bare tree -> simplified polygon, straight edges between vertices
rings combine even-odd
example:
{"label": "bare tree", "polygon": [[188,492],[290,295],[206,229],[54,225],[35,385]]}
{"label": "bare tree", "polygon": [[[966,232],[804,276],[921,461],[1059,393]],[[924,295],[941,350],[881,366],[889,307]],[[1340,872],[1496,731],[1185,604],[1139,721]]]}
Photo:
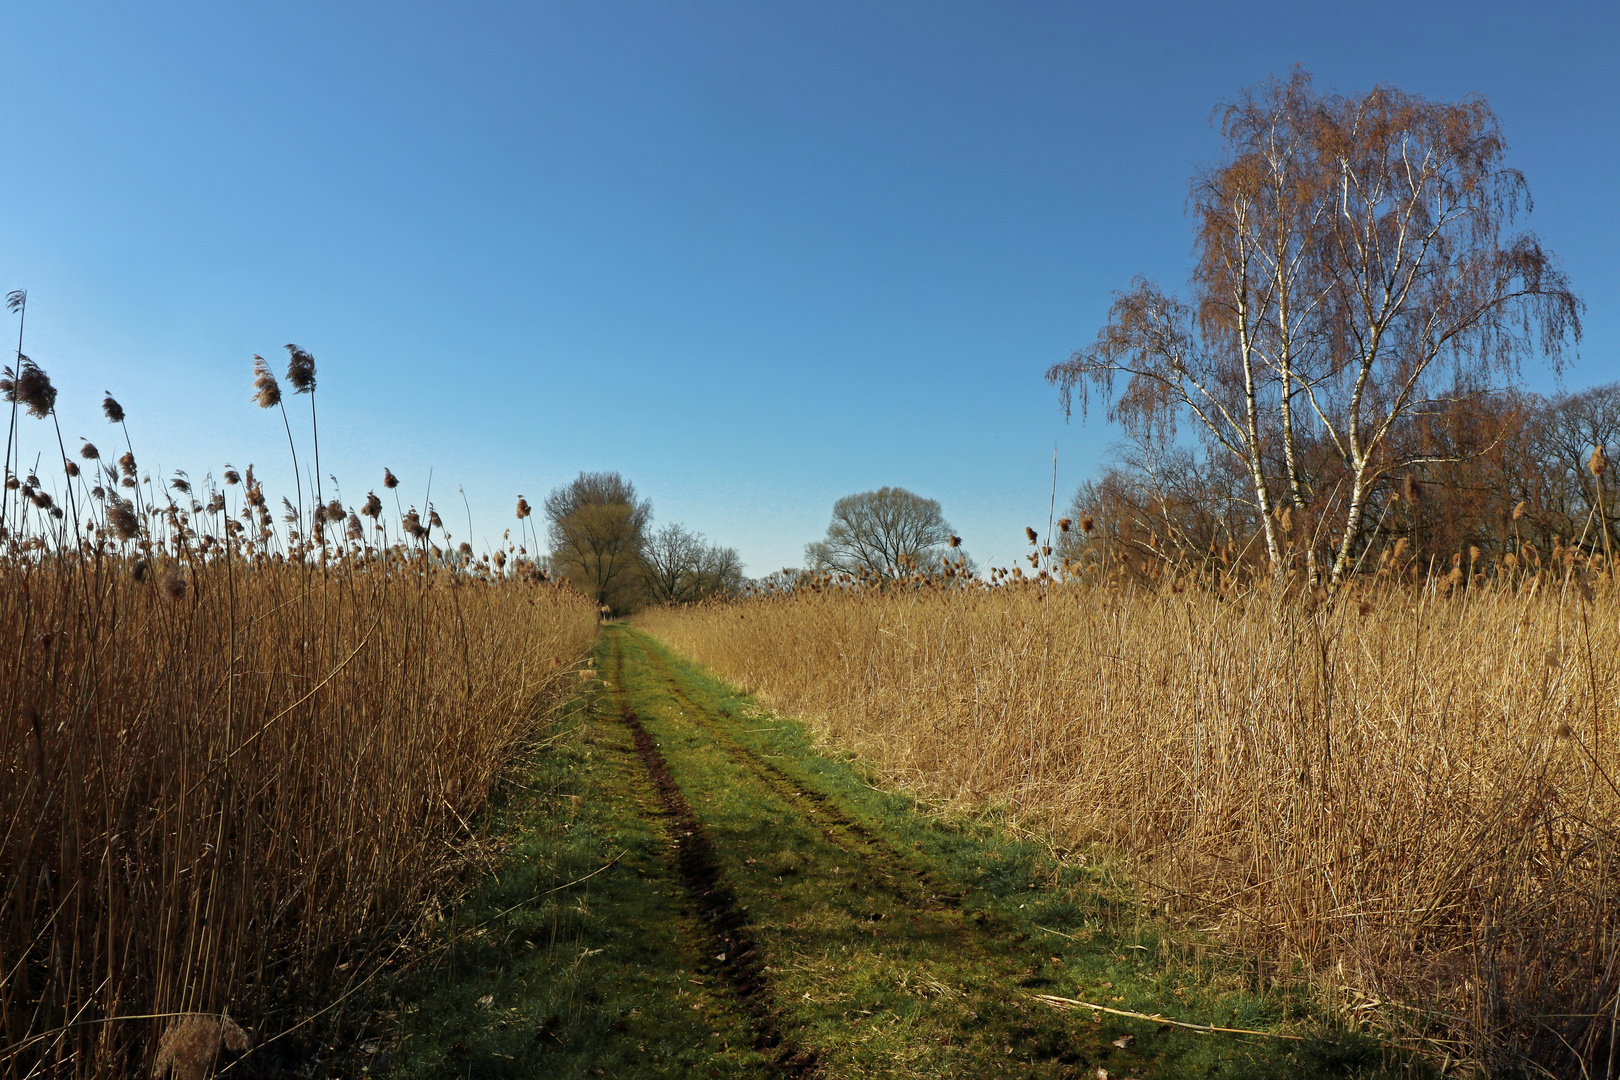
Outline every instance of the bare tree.
{"label": "bare tree", "polygon": [[1084,567],[1129,569],[1133,559],[1161,561],[1181,565],[1228,566],[1247,555],[1247,540],[1258,532],[1251,497],[1245,497],[1246,478],[1229,455],[1214,456],[1169,440],[1136,438],[1115,449],[1103,472],[1079,486],[1067,512],[1068,520],[1080,526],[1061,535],[1056,546],[1058,555]]}
{"label": "bare tree", "polygon": [[953,543],[952,529],[942,516],[940,504],[898,487],[885,487],[878,490],[849,495],[837,500],[825,539],[806,545],[806,560],[811,569],[871,574],[887,580],[902,576],[914,569],[937,569]]}
{"label": "bare tree", "polygon": [[1613,479],[1608,469],[1595,473],[1590,466],[1594,448],[1605,448],[1604,457],[1620,445],[1620,383],[1611,383],[1574,393],[1560,394],[1546,403],[1533,429],[1533,446],[1549,489],[1548,508],[1558,514],[1558,531],[1574,540],[1586,532],[1593,550],[1619,544]]}
{"label": "bare tree", "polygon": [[[1302,512],[1311,503],[1338,516],[1330,579],[1339,584],[1351,569],[1364,537],[1370,496],[1385,474],[1436,459],[1392,453],[1404,425],[1449,405],[1448,392],[1458,386],[1487,391],[1489,374],[1512,371],[1537,347],[1556,364],[1566,339],[1579,339],[1581,304],[1534,233],[1507,234],[1530,200],[1523,176],[1502,164],[1506,146],[1493,113],[1480,97],[1442,104],[1382,86],[1361,97],[1315,94],[1308,75],[1297,71],[1289,81],[1264,83],[1221,111],[1229,158],[1195,178],[1191,189],[1199,227],[1192,303],[1184,303],[1141,280],[1116,300],[1096,343],[1047,371],[1067,409],[1093,389],[1111,395],[1116,375],[1128,381],[1108,414],[1130,430],[1173,430],[1179,417],[1195,417],[1209,440],[1238,458],[1247,474],[1275,573],[1285,570],[1278,500]],[[1342,465],[1342,481],[1329,492],[1313,491],[1299,463],[1299,445],[1306,440],[1329,444]]]}
{"label": "bare tree", "polygon": [[544,504],[551,544],[553,569],[601,606],[618,613],[632,609],[641,598],[643,552],[646,528],[651,516],[651,502],[638,499],[633,485],[615,472],[581,473],[574,481],[553,491]]}
{"label": "bare tree", "polygon": [[743,581],[741,558],[735,549],[708,544],[702,535],[674,523],[667,525],[649,538],[644,551],[644,569],[648,591],[652,601],[669,604],[682,604],[713,596],[731,596],[741,589]]}

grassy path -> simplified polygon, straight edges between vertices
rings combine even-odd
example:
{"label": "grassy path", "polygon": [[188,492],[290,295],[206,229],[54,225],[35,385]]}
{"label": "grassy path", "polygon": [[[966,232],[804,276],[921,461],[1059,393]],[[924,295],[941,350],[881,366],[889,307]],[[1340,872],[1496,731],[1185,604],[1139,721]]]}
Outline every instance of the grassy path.
{"label": "grassy path", "polygon": [[1094,869],[1056,864],[1038,848],[993,828],[962,825],[917,812],[908,798],[874,788],[854,763],[821,755],[802,726],[776,717],[624,626],[607,629],[597,660],[600,678],[553,740],[538,751],[503,813],[514,840],[501,872],[454,920],[452,960],[400,989],[402,1017],[390,1072],[401,1077],[1086,1077],[1286,1077],[1414,1075],[1367,1040],[1344,1035],[1302,1040],[1196,1033],[1149,1021],[1053,1009],[1041,993],[1218,1026],[1307,1034],[1312,1030],[1302,1002],[1245,992],[1242,973],[1194,963],[1139,922]]}

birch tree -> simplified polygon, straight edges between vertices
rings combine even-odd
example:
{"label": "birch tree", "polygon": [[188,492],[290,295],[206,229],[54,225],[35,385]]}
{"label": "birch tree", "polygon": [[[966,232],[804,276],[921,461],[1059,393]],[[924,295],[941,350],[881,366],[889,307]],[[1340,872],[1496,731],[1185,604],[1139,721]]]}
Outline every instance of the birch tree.
{"label": "birch tree", "polygon": [[[1336,536],[1325,577],[1335,587],[1352,571],[1364,538],[1369,496],[1383,478],[1433,459],[1393,452],[1403,426],[1450,402],[1460,386],[1488,392],[1491,378],[1512,372],[1538,348],[1556,366],[1568,341],[1579,341],[1581,304],[1535,233],[1510,231],[1531,203],[1523,176],[1503,164],[1507,146],[1495,117],[1482,97],[1444,104],[1382,86],[1360,97],[1316,94],[1308,74],[1297,70],[1289,80],[1263,83],[1219,111],[1227,154],[1191,182],[1196,257],[1187,302],[1140,280],[1116,299],[1095,343],[1048,370],[1067,412],[1097,391],[1111,400],[1109,416],[1131,430],[1169,430],[1190,417],[1213,444],[1236,456],[1248,477],[1274,573],[1286,573],[1289,555],[1282,518],[1312,516]],[[1332,445],[1342,479],[1329,491],[1319,491],[1299,460],[1298,446],[1306,438]],[[1318,578],[1314,542],[1305,545],[1308,575]],[[1121,375],[1126,385],[1116,400],[1112,389]]]}

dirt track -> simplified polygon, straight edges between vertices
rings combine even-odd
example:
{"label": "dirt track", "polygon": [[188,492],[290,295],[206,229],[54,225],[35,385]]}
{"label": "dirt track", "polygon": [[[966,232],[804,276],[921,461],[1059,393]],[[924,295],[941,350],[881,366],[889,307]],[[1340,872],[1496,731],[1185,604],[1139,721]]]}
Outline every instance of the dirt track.
{"label": "dirt track", "polygon": [[597,654],[597,677],[573,717],[535,756],[521,796],[504,811],[513,840],[505,868],[456,920],[476,927],[437,982],[416,989],[394,1076],[632,1077],[1023,1078],[1412,1076],[1363,1042],[1199,1034],[1151,1020],[1055,1009],[1048,995],[1191,1022],[1299,1034],[1303,999],[1250,993],[1240,968],[1200,963],[1156,931],[1102,867],[1052,852],[991,820],[963,821],[921,811],[908,796],[885,789],[856,762],[816,746],[808,731],[691,667],[631,627],[608,626]]}

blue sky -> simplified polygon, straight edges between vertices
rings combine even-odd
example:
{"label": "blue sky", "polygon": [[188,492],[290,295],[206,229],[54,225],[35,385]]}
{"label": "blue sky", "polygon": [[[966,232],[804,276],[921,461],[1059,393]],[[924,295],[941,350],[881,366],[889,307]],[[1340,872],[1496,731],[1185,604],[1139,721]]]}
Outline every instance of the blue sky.
{"label": "blue sky", "polygon": [[[1302,63],[1323,87],[1358,93],[1381,81],[1438,98],[1487,95],[1536,198],[1531,220],[1589,304],[1586,341],[1563,383],[1572,388],[1620,377],[1616,176],[1620,174],[1620,8],[1611,3],[1109,4],[817,3],[323,4],[5,4],[0,87],[0,288],[31,291],[26,349],[54,378],[66,435],[113,441],[97,409],[103,389],[123,401],[142,465],[202,474],[253,462],[275,492],[293,490],[281,421],[249,404],[251,354],[284,364],[284,342],[306,346],[319,361],[322,464],[355,503],[392,468],[408,501],[432,500],[463,540],[467,491],[479,547],[498,538],[520,493],[534,502],[581,470],[618,469],[652,499],[658,522],[680,521],[740,550],[753,574],[798,563],[840,495],[893,483],[937,499],[981,563],[1007,563],[1023,551],[1022,526],[1045,520],[1056,448],[1060,506],[1116,438],[1101,422],[1065,424],[1043,370],[1092,338],[1115,290],[1139,273],[1179,286],[1189,266],[1186,178],[1219,150],[1210,111],[1244,86]],[[50,459],[46,427],[32,421],[25,445]]]}

